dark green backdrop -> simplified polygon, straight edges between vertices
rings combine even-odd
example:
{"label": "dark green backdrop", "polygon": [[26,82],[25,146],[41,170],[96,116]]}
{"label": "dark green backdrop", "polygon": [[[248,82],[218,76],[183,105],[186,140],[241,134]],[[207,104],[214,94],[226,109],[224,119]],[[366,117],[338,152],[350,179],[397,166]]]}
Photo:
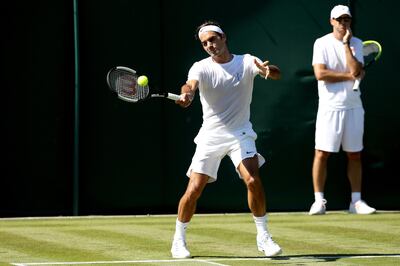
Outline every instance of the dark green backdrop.
{"label": "dark green backdrop", "polygon": [[[178,93],[192,63],[207,56],[193,36],[195,28],[206,19],[215,19],[222,24],[233,53],[250,53],[279,66],[282,71],[282,81],[266,81],[256,78],[252,109],[252,121],[258,136],[257,147],[267,159],[267,164],[261,170],[266,191],[269,211],[308,210],[313,200],[311,170],[314,148],[314,131],[318,97],[311,65],[313,41],[331,30],[328,14],[335,4],[350,4],[354,15],[353,30],[363,40],[378,39],[384,48],[381,61],[371,68],[362,84],[362,95],[366,112],[364,162],[363,197],[377,209],[400,209],[399,176],[396,167],[399,146],[400,110],[394,105],[400,93],[395,87],[395,72],[400,38],[390,29],[397,25],[396,14],[400,4],[394,0],[331,1],[305,0],[282,1],[240,0],[191,2],[152,0],[138,2],[125,0],[78,1],[80,73],[79,96],[79,134],[74,134],[74,113],[75,107],[73,1],[46,1],[21,1],[11,4],[5,15],[4,49],[5,85],[4,154],[0,200],[0,216],[36,216],[43,215],[175,213],[178,201],[187,184],[185,174],[195,148],[193,140],[201,123],[201,108],[198,97],[190,108],[182,109],[168,101],[157,99],[141,104],[129,104],[116,99],[106,87],[105,75],[110,67],[117,65],[129,66],[150,77],[151,85]],[[219,180],[207,187],[198,205],[199,212],[247,212],[246,191],[228,159],[224,159],[219,172]],[[330,158],[326,195],[330,209],[344,209],[348,207],[350,191],[346,175],[346,163],[343,152]],[[79,139],[79,177],[79,198],[74,197],[74,140]]]}

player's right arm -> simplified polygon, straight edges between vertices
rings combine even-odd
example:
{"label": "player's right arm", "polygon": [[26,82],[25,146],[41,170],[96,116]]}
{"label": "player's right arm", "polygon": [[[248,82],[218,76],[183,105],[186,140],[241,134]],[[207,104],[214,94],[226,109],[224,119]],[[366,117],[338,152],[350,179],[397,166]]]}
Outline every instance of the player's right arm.
{"label": "player's right arm", "polygon": [[181,88],[181,99],[180,99],[175,102],[181,106],[181,107],[185,108],[189,106],[193,100],[193,99],[195,95],[195,91],[197,90],[198,86],[198,81],[196,80],[188,80]]}
{"label": "player's right arm", "polygon": [[338,82],[351,80],[355,80],[356,76],[353,76],[351,72],[341,72],[335,71],[328,69],[327,68],[325,64],[313,64],[314,74],[317,80],[321,80],[327,82]]}
{"label": "player's right arm", "polygon": [[319,38],[314,42],[312,63],[314,71],[314,74],[317,80],[328,82],[340,82],[345,81],[354,80],[357,78],[349,71],[345,72],[335,71],[337,70],[328,69],[326,64],[328,61],[328,55],[324,47],[326,46],[325,42],[326,42],[325,38]]}

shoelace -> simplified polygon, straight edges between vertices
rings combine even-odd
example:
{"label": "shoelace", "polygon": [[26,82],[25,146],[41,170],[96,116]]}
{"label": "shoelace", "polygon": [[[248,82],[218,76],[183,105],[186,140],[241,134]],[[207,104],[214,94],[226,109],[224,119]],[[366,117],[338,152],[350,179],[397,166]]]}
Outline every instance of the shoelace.
{"label": "shoelace", "polygon": [[174,243],[174,247],[186,247],[186,242],[184,240],[180,239],[179,240],[175,240]]}
{"label": "shoelace", "polygon": [[261,238],[261,242],[269,242],[275,244],[276,244],[272,238],[272,234],[271,236],[268,232],[265,232],[263,236]]}

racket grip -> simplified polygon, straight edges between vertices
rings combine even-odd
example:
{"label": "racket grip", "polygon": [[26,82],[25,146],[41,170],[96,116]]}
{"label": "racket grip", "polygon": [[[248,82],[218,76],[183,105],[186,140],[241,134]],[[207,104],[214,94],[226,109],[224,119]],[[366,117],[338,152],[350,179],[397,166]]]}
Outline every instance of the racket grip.
{"label": "racket grip", "polygon": [[353,91],[357,91],[359,88],[359,87],[361,80],[359,79],[357,79],[354,81],[353,88],[352,87]]}
{"label": "racket grip", "polygon": [[175,101],[179,100],[181,97],[181,96],[176,94],[168,93],[167,96],[167,98]]}

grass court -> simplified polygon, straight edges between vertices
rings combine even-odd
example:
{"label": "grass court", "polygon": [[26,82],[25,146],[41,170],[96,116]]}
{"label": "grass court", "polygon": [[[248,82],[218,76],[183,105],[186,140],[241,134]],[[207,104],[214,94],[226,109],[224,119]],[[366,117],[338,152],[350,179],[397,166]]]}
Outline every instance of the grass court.
{"label": "grass court", "polygon": [[400,265],[400,212],[381,212],[371,215],[353,215],[343,211],[333,211],[321,216],[310,216],[305,213],[269,213],[269,229],[274,239],[283,249],[283,253],[275,258],[265,258],[256,248],[256,230],[251,214],[225,214],[195,215],[187,230],[187,242],[193,258],[182,260],[175,260],[170,257],[170,246],[175,227],[176,216],[165,215],[155,216],[100,216],[0,219],[0,265],[144,265],[179,265],[246,265],[250,266],[265,265]]}

